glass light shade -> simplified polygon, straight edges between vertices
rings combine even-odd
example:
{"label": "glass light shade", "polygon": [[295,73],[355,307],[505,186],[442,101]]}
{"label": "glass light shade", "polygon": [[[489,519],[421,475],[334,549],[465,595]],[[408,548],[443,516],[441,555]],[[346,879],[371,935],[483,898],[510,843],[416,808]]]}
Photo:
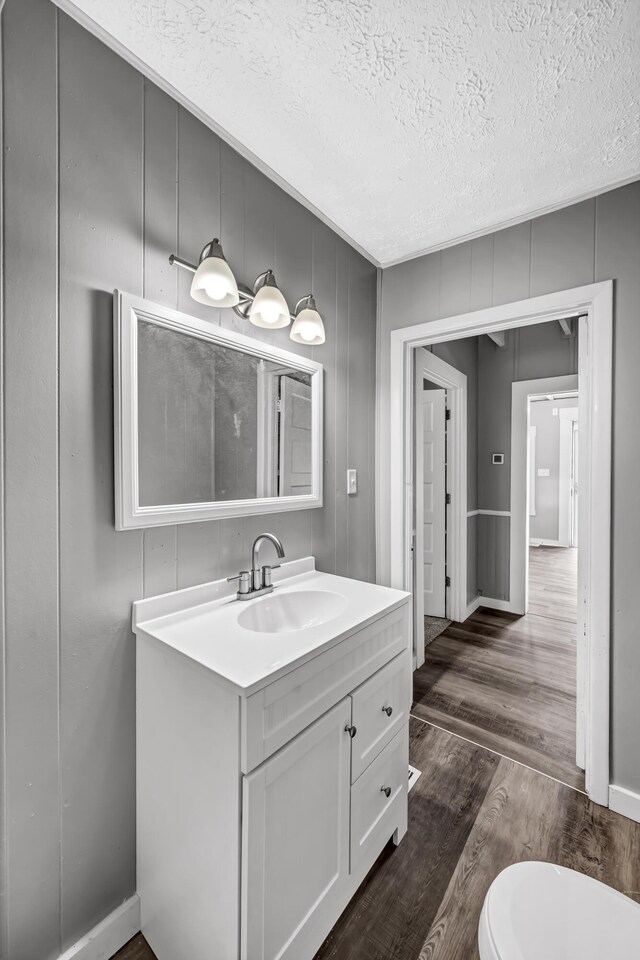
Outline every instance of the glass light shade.
{"label": "glass light shade", "polygon": [[306,345],[318,345],[324,343],[326,338],[323,322],[319,313],[315,307],[315,303],[312,297],[309,297],[307,301],[309,305],[301,310],[296,315],[290,334],[290,339],[298,343]]}
{"label": "glass light shade", "polygon": [[275,284],[275,280],[272,273],[268,273],[263,284],[257,292],[249,312],[249,320],[257,327],[275,329],[287,326],[290,322],[289,308],[284,297]]}
{"label": "glass light shade", "polygon": [[193,299],[206,305],[223,308],[236,306],[239,302],[239,295],[236,281],[230,268],[222,253],[222,247],[214,240],[209,246],[208,251],[209,255],[202,259],[193,277],[190,294]]}

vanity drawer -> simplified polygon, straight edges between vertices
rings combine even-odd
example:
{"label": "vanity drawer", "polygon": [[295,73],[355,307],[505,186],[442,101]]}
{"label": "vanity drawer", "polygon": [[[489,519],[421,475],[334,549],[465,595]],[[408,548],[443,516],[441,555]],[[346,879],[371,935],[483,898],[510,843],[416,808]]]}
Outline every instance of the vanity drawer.
{"label": "vanity drawer", "polygon": [[405,650],[352,693],[352,722],[357,731],[352,743],[351,768],[351,779],[354,783],[385,746],[389,743],[408,720],[411,688],[409,651]]}
{"label": "vanity drawer", "polygon": [[246,699],[242,700],[241,769],[246,775],[369,677],[400,653],[408,650],[409,641],[408,602],[355,632],[330,648]]}
{"label": "vanity drawer", "polygon": [[[351,874],[357,874],[369,868],[398,825],[399,811],[406,821],[408,782],[408,722],[402,728],[351,787]],[[386,790],[390,791],[387,798]]]}

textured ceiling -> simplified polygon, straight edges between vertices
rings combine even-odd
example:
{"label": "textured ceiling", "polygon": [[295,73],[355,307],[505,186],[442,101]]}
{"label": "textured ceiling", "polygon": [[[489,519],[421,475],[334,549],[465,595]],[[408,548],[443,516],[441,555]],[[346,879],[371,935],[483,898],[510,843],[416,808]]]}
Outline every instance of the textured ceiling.
{"label": "textured ceiling", "polygon": [[640,0],[258,0],[56,0],[61,6],[78,8],[295,189],[343,232],[383,265],[640,176]]}

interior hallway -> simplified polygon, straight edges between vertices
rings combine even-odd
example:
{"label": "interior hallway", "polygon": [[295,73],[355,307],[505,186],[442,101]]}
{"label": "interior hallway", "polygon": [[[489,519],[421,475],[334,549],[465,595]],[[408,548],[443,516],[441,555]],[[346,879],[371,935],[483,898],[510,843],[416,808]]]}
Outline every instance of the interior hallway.
{"label": "interior hallway", "polygon": [[536,546],[530,549],[530,598],[528,615],[521,617],[481,608],[463,624],[453,623],[426,648],[425,664],[414,674],[414,714],[444,729],[555,778],[579,790],[584,790],[584,772],[575,765],[576,719],[576,658],[577,550]]}

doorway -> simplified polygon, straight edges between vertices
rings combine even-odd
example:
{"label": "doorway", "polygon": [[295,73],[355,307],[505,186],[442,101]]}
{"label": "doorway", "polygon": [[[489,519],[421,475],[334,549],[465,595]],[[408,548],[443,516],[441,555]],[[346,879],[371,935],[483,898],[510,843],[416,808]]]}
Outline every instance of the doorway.
{"label": "doorway", "polygon": [[467,378],[463,373],[427,349],[416,349],[413,356],[411,417],[415,455],[411,458],[413,474],[410,507],[411,535],[407,543],[411,575],[411,589],[414,599],[414,666],[424,664],[425,617],[450,620],[463,619],[466,608],[467,506]]}
{"label": "doorway", "polygon": [[[610,557],[612,344],[612,281],[607,281],[394,330],[390,336],[390,433],[381,438],[380,463],[388,464],[390,483],[388,500],[380,500],[378,512],[379,552],[389,551],[391,585],[410,590],[413,585],[412,533],[413,527],[413,462],[414,430],[412,409],[414,404],[413,351],[418,347],[487,334],[493,338],[503,338],[504,331],[578,316],[580,333],[579,388],[585,414],[579,439],[580,473],[580,514],[578,550],[580,556],[579,609],[584,611],[584,631],[577,631],[584,650],[585,738],[586,791],[594,801],[608,806],[609,796]],[[526,513],[522,508],[522,520],[513,514],[511,527],[512,545],[514,530],[526,544]],[[507,612],[513,609],[513,595],[494,608]],[[521,503],[526,505],[526,486],[520,492]],[[525,435],[524,460],[526,472],[527,440]]]}

